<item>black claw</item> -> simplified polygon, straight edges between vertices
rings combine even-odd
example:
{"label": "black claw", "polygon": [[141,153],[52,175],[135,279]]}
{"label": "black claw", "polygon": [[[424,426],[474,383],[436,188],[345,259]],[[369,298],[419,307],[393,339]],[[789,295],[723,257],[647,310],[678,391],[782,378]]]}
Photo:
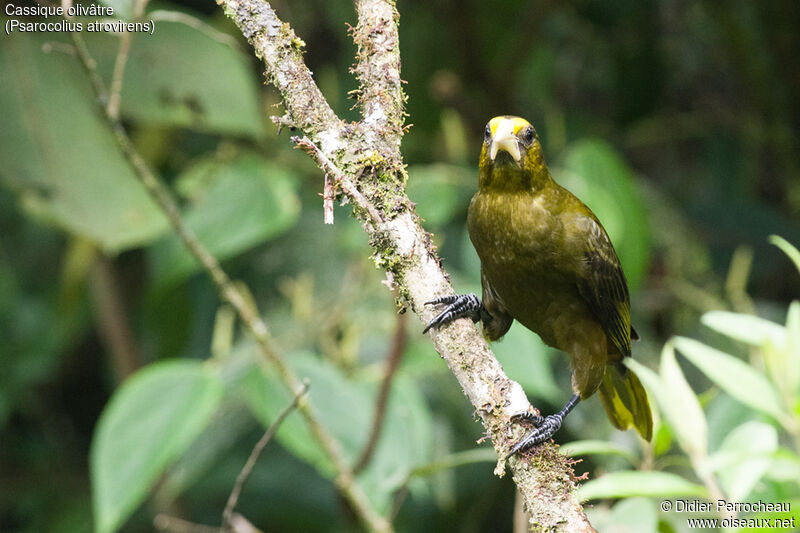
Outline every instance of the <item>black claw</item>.
{"label": "black claw", "polygon": [[429,322],[423,330],[423,334],[427,333],[431,328],[443,325],[459,318],[469,317],[476,323],[480,318],[483,307],[476,294],[468,294],[466,295],[453,295],[441,297],[425,303],[431,305],[447,304],[447,307]]}
{"label": "black claw", "polygon": [[563,417],[557,413],[546,417],[541,421],[537,428],[533,430],[529,433],[513,447],[508,457],[510,457],[521,451],[527,450],[531,447],[544,442],[550,439],[560,429],[563,422]]}
{"label": "black claw", "polygon": [[536,427],[540,426],[544,422],[544,417],[534,414],[527,410],[526,411],[522,411],[511,416],[511,421],[526,421],[532,423]]}
{"label": "black claw", "polygon": [[459,297],[459,295],[448,295],[450,296],[444,296],[424,303],[426,305],[451,304],[456,301]]}

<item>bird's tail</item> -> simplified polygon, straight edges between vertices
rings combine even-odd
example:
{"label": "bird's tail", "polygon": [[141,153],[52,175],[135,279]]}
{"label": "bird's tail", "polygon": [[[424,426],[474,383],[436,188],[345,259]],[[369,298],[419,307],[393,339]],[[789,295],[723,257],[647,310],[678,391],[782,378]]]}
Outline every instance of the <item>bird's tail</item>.
{"label": "bird's tail", "polygon": [[599,388],[599,395],[608,416],[614,426],[619,429],[624,430],[634,427],[644,439],[651,441],[653,424],[651,411],[646,393],[639,379],[632,371],[621,364],[617,365],[612,364],[607,367],[604,377]]}

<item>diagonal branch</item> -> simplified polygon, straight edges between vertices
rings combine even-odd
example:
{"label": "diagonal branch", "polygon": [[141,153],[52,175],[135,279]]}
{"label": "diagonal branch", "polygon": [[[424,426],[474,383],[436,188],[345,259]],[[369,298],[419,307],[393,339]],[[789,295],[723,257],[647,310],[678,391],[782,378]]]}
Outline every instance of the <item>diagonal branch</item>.
{"label": "diagonal branch", "polygon": [[[424,324],[434,313],[423,303],[454,292],[441,265],[430,235],[422,227],[404,190],[405,174],[398,150],[402,129],[403,103],[397,46],[397,15],[393,0],[355,0],[360,21],[353,36],[360,49],[355,71],[362,85],[358,95],[365,119],[354,127],[335,122],[323,97],[310,78],[297,45],[299,40],[287,25],[280,23],[268,3],[263,0],[217,0],[253,45],[256,55],[265,60],[268,78],[280,91],[292,123],[303,129],[311,141],[305,148],[323,170],[348,187],[339,188],[356,206],[355,213],[369,236],[376,265],[384,269],[404,303],[412,308]],[[479,415],[500,459],[495,472],[502,476],[505,470],[505,457],[511,447],[522,435],[523,429],[510,423],[511,415],[530,407],[521,386],[508,378],[474,325],[466,320],[459,320],[431,333],[432,341]],[[509,466],[530,517],[529,526],[536,531],[575,532],[594,532],[576,498],[574,474],[566,459],[553,444],[546,444],[526,457],[510,459]]]}
{"label": "diagonal branch", "polygon": [[324,97],[313,79],[312,74],[303,61],[302,53],[305,43],[297,36],[289,25],[281,21],[269,3],[246,0],[217,0],[224,8],[226,15],[240,23],[239,28],[256,51],[257,56],[264,61],[267,69],[265,74],[270,82],[284,95],[283,101],[288,115],[280,121],[285,124],[290,124],[301,130],[315,142],[320,143],[326,152],[335,151],[340,143],[340,137],[344,129],[344,124],[336,115]]}
{"label": "diagonal branch", "polygon": [[303,383],[303,387],[294,397],[291,403],[282,411],[256,444],[247,460],[245,465],[237,476],[234,486],[228,499],[223,514],[223,527],[231,526],[234,514],[234,510],[244,485],[251,473],[262,451],[270,441],[288,415],[291,414],[298,405],[301,399],[308,389],[309,382],[306,379]]}
{"label": "diagonal branch", "polygon": [[371,460],[380,437],[386,412],[393,379],[401,361],[408,341],[407,328],[408,316],[407,312],[396,315],[396,324],[394,333],[386,360],[383,377],[375,404],[371,429],[367,442],[353,468],[354,472],[359,473],[367,466]]}
{"label": "diagonal branch", "polygon": [[296,147],[304,150],[320,168],[333,178],[334,182],[334,187],[340,188],[356,207],[367,214],[367,219],[376,230],[383,222],[383,217],[373,205],[364,196],[346,174],[333,163],[311,140],[306,137],[300,138],[294,135],[290,140],[294,142]]}
{"label": "diagonal branch", "polygon": [[141,365],[141,356],[131,326],[129,317],[126,309],[124,296],[113,260],[98,252],[94,259],[90,273],[89,283],[96,323],[99,335],[113,363],[118,384],[137,370]]}
{"label": "diagonal branch", "polygon": [[[123,31],[119,36],[119,47],[116,55],[111,82],[110,84],[108,100],[106,106],[109,115],[115,119],[119,118],[123,80],[133,38],[133,32],[129,31]],[[141,19],[149,0],[134,0],[133,11],[133,21],[137,23]]]}

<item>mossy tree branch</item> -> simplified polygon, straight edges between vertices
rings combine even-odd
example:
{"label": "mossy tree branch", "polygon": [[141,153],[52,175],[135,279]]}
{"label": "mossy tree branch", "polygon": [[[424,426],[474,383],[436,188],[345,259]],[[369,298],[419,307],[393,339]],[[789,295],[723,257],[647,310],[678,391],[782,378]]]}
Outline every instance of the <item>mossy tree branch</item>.
{"label": "mossy tree branch", "polygon": [[353,30],[353,38],[358,47],[357,64],[353,70],[359,80],[358,99],[363,117],[362,132],[368,142],[378,145],[384,145],[381,151],[397,162],[401,161],[400,146],[403,131],[404,107],[405,97],[401,88],[398,22],[399,16],[393,3],[369,0],[357,0],[355,4],[358,15],[358,25]]}
{"label": "mossy tree branch", "polygon": [[[454,291],[441,265],[429,233],[424,230],[405,192],[406,175],[399,149],[402,135],[405,97],[401,88],[398,28],[398,15],[393,0],[355,0],[358,22],[352,33],[358,49],[355,73],[361,85],[356,92],[363,117],[359,123],[345,123],[334,114],[312,77],[302,58],[303,43],[288,24],[281,21],[265,0],[216,0],[239,27],[267,68],[266,77],[282,95],[287,115],[273,119],[280,124],[290,124],[302,130],[307,138],[293,138],[333,179],[338,192],[353,203],[355,213],[369,237],[376,265],[384,270],[404,306],[410,307],[424,323],[434,315],[423,303]],[[523,428],[510,424],[511,415],[530,406],[521,386],[508,378],[477,329],[467,320],[459,320],[431,333],[431,339],[479,415],[500,458],[495,473],[504,475],[506,454],[523,432]],[[554,444],[546,444],[523,458],[512,458],[508,463],[529,515],[531,530],[572,532],[593,531],[575,495],[575,479],[570,465]]]}

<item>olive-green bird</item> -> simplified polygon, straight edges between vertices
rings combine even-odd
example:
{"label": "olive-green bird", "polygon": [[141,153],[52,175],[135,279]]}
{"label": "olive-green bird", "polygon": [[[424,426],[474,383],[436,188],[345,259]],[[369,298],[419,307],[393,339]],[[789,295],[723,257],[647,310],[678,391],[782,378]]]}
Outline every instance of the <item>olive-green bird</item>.
{"label": "olive-green bird", "polygon": [[443,297],[428,303],[448,306],[426,326],[425,331],[463,317],[481,320],[486,338],[496,341],[506,333],[515,319],[540,336],[545,343],[570,354],[573,396],[559,413],[544,417],[521,413],[519,417],[531,420],[536,427],[513,448],[511,454],[548,440],[560,428],[564,418],[580,400],[587,398],[599,389],[601,401],[613,425],[620,429],[636,428],[643,438],[650,440],[652,435],[652,416],[646,394],[637,376],[623,365],[622,359],[631,355],[631,338],[639,338],[630,323],[630,304],[627,283],[617,255],[603,226],[591,210],[575,196],[554,181],[545,162],[537,133],[528,121],[518,117],[500,116],[490,120],[486,127],[479,163],[479,188],[469,205],[468,218],[469,235],[481,261],[482,302],[474,294]]}

